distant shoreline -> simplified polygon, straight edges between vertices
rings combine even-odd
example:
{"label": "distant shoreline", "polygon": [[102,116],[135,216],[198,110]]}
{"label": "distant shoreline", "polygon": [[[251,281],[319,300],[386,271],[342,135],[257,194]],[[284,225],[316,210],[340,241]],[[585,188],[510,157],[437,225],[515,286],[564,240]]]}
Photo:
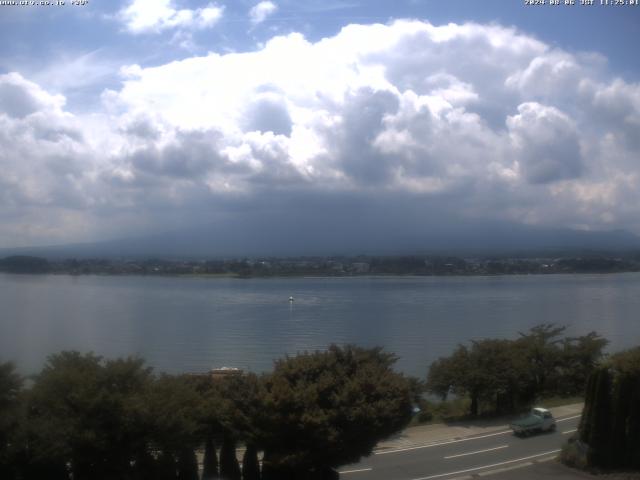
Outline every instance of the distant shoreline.
{"label": "distant shoreline", "polygon": [[374,279],[397,278],[449,278],[488,277],[492,278],[501,277],[532,277],[578,275],[582,276],[597,275],[608,275],[640,273],[640,270],[630,270],[628,271],[591,272],[559,272],[537,273],[499,273],[491,274],[487,273],[467,274],[353,274],[331,275],[298,275],[294,274],[282,275],[258,275],[246,276],[234,274],[188,274],[166,273],[159,274],[139,273],[80,273],[58,272],[21,273],[0,271],[0,273],[9,276],[36,276],[67,277],[114,277],[149,278],[197,279],[208,280],[231,279],[239,280],[260,279],[268,280],[273,279],[290,279],[294,278],[307,279]]}
{"label": "distant shoreline", "polygon": [[193,260],[189,261],[158,259],[130,260],[117,260],[101,258],[52,260],[31,256],[13,256],[0,259],[0,272],[15,274],[117,275],[164,276],[180,276],[210,278],[275,278],[298,277],[331,278],[398,276],[435,276],[439,277],[458,276],[542,275],[557,274],[608,274],[640,271],[640,253],[624,257],[597,255],[523,258],[519,257],[501,257],[405,256],[385,256],[271,258],[216,260]]}

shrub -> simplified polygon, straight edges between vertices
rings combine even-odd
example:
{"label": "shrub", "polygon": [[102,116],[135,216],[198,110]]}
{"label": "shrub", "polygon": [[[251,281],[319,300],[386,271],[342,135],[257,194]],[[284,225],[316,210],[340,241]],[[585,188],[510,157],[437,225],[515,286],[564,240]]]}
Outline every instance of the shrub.
{"label": "shrub", "polygon": [[579,441],[573,441],[571,440],[562,447],[560,458],[561,462],[570,467],[581,469],[585,469],[587,466],[586,449],[584,449]]}

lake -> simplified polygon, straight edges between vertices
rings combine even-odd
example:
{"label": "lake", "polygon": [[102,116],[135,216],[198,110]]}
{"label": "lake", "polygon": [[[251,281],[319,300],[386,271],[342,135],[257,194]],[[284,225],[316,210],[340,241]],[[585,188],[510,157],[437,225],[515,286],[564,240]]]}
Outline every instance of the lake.
{"label": "lake", "polygon": [[362,346],[380,345],[400,356],[397,369],[424,378],[430,363],[438,357],[450,354],[458,343],[481,338],[513,338],[530,327],[547,321],[568,326],[567,335],[582,335],[594,330],[611,341],[609,351],[640,345],[640,273],[602,275],[548,275],[477,277],[384,277],[247,279],[176,277],[13,275],[0,274],[0,361],[13,360],[24,374],[38,371],[49,354],[65,349],[92,351],[108,357],[141,354],[155,369],[174,373],[205,371],[213,367],[233,366],[256,372],[269,371],[275,358],[305,350],[323,349],[330,343],[355,343]]}

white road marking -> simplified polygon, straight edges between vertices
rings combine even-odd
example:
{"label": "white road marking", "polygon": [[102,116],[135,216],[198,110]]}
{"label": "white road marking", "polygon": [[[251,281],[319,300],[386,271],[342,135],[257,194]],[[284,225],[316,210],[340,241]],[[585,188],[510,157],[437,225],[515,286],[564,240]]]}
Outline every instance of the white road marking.
{"label": "white road marking", "polygon": [[567,434],[572,433],[577,431],[577,428],[569,430],[566,431],[563,431],[562,434]]}
{"label": "white road marking", "polygon": [[542,456],[549,455],[560,452],[562,450],[559,449],[551,451],[507,461],[473,468],[440,474],[417,478],[411,480],[428,480],[453,475],[475,471],[518,462]]}
{"label": "white road marking", "polygon": [[[477,474],[471,475],[473,476],[468,476],[469,480],[473,479],[475,476],[479,477],[483,477],[491,475],[495,475],[496,473],[500,473],[504,472],[511,471],[525,467],[534,465],[534,462],[527,462],[505,467],[484,471]],[[545,461],[548,459],[543,459],[540,461]],[[464,477],[457,477],[460,478],[466,478]],[[551,457],[552,460],[554,457]]]}
{"label": "white road marking", "polygon": [[557,419],[556,422],[560,422],[569,420],[581,417],[581,413],[580,415],[577,415],[560,419]]}
{"label": "white road marking", "polygon": [[365,469],[361,469],[342,471],[337,472],[340,474],[345,474],[363,472],[370,471],[373,469],[371,468],[363,468]]}
{"label": "white road marking", "polygon": [[419,449],[429,448],[444,445],[468,441],[485,438],[508,433],[511,433],[511,430],[506,430],[495,433],[479,436],[447,441],[438,443],[423,445],[392,450],[386,451],[375,452],[375,455],[380,455],[401,452]]}
{"label": "white road marking", "polygon": [[496,450],[503,449],[508,447],[508,445],[504,445],[496,447],[482,450],[471,452],[460,454],[448,456],[445,456],[444,459],[449,459],[456,458],[464,456],[472,455],[482,453]]}
{"label": "white road marking", "polygon": [[[491,437],[493,436],[500,435],[513,432],[510,430],[506,430],[498,432],[479,436],[478,436],[436,443],[403,448],[391,450],[384,451],[374,452],[374,455],[380,455],[396,453],[434,447],[456,443]],[[559,422],[570,420],[581,417],[581,414],[555,420]]]}

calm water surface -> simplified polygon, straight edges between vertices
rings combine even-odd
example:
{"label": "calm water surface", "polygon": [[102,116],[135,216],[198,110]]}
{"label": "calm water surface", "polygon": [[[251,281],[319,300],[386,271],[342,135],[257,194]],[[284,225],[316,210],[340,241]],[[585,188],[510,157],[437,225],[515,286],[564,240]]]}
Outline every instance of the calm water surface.
{"label": "calm water surface", "polygon": [[[584,334],[594,329],[611,341],[610,351],[640,344],[640,274],[632,274],[477,277],[390,277],[249,279],[105,276],[62,276],[0,275],[0,361],[13,359],[26,374],[40,369],[47,355],[66,349],[92,351],[109,357],[139,354],[157,369],[170,372],[203,371],[214,366],[238,366],[258,373],[270,369],[274,359],[296,351],[322,349],[331,343],[356,343],[363,346],[381,345],[401,357],[396,367],[407,373],[424,376],[430,363],[439,356],[448,355],[459,342],[488,337],[514,338],[518,332],[545,321],[569,326],[568,334]],[[290,295],[296,297],[293,305],[287,301]]]}

